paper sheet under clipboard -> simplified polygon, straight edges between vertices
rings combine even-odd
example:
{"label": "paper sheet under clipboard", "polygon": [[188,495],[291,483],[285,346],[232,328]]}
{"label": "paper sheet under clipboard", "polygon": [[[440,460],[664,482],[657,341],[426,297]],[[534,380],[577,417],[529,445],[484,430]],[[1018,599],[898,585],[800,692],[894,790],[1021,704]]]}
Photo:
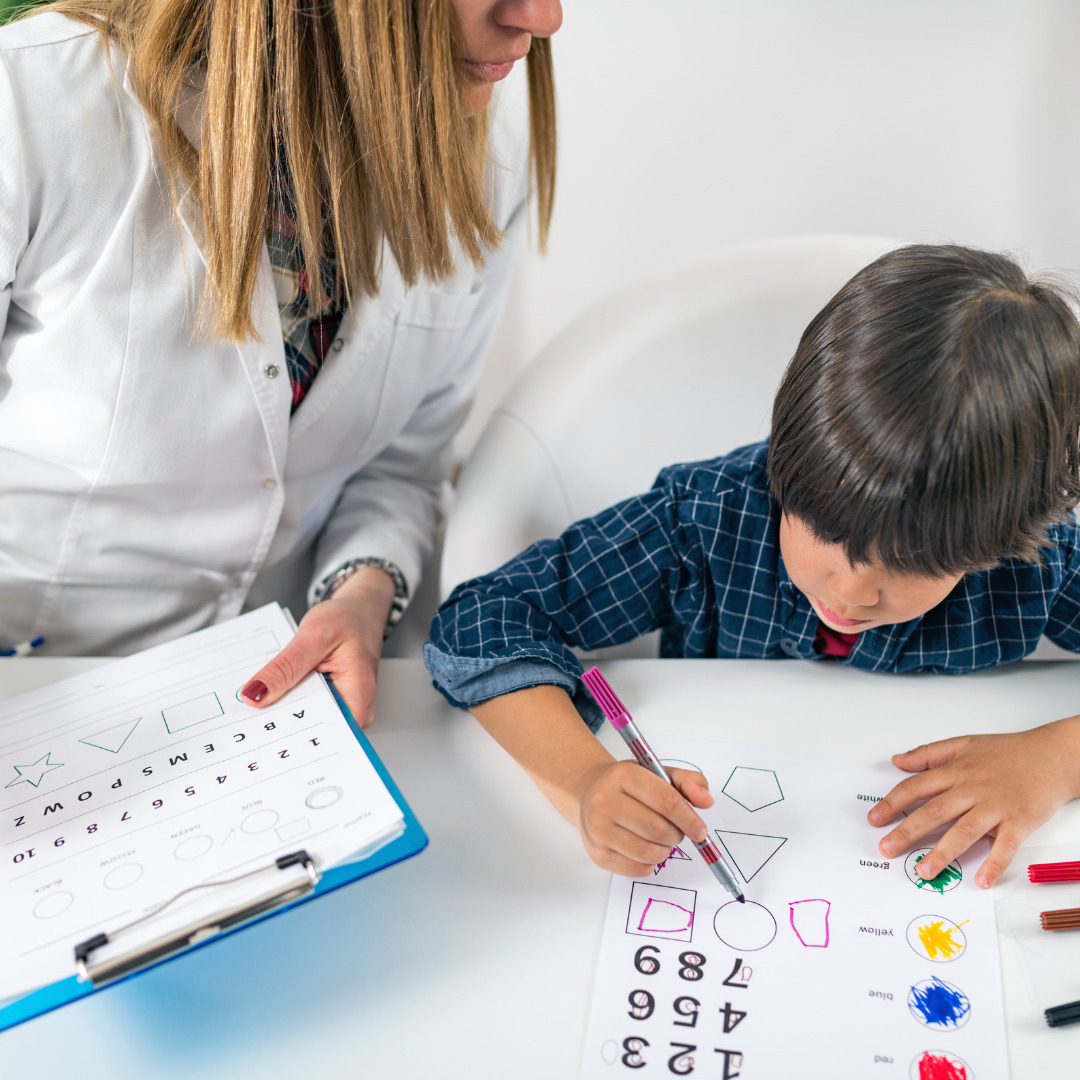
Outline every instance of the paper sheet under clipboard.
{"label": "paper sheet under clipboard", "polygon": [[0,1003],[73,975],[75,945],[156,913],[124,933],[124,949],[153,940],[266,891],[268,876],[258,873],[231,884],[197,889],[169,904],[182,890],[273,866],[275,858],[303,848],[319,870],[368,855],[403,833],[403,814],[350,729],[322,676],[311,675],[277,704],[258,710],[241,701],[238,693],[253,673],[291,638],[296,628],[280,606],[270,605],[232,620],[0,704]]}

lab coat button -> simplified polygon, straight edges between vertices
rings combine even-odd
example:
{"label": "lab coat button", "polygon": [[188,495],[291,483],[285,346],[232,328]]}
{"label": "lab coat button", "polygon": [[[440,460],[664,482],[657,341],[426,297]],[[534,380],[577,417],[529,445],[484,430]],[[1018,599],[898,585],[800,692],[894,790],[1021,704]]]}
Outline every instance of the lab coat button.
{"label": "lab coat button", "polygon": [[275,364],[269,364],[264,370],[267,378],[272,379],[276,378],[280,372],[279,366]]}
{"label": "lab coat button", "polygon": [[271,478],[267,478],[262,481],[262,486],[267,489],[272,489],[276,487],[277,483],[275,479]]}

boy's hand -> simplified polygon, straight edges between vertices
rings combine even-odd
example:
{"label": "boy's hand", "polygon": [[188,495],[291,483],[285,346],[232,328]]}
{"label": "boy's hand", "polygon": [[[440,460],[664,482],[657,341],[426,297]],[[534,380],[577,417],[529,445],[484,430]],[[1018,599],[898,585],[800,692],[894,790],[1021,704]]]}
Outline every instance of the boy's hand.
{"label": "boy's hand", "polygon": [[976,874],[976,884],[985,889],[993,885],[1010,863],[1020,845],[1032,831],[1051,817],[1058,807],[1080,794],[1080,715],[1018,733],[958,737],[932,743],[891,758],[896,767],[918,774],[901,781],[867,814],[870,824],[884,826],[918,801],[927,800],[879,842],[879,851],[891,859],[950,820],[953,824],[918,865],[917,872],[925,879],[931,879],[985,834],[995,837],[990,853]]}
{"label": "boy's hand", "polygon": [[708,828],[687,802],[704,809],[714,803],[704,775],[690,770],[669,769],[674,785],[668,784],[634,761],[622,760],[602,764],[586,776],[580,792],[580,830],[587,853],[601,868],[627,876],[643,876],[652,872],[657,863],[668,857],[671,848],[686,836],[699,841],[707,836]]}

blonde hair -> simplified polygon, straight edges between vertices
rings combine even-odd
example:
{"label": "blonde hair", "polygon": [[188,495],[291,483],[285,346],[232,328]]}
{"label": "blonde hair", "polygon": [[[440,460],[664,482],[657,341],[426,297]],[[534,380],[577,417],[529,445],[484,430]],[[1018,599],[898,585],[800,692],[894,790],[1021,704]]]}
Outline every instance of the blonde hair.
{"label": "blonde hair", "polygon": [[[406,283],[447,278],[454,270],[454,237],[474,265],[502,239],[489,210],[484,177],[488,125],[486,109],[473,118],[463,115],[454,64],[456,21],[450,0],[61,0],[48,6],[100,29],[129,53],[134,85],[156,131],[176,207],[179,179],[191,189],[205,217],[207,276],[201,321],[215,336],[239,341],[256,336],[251,312],[272,183],[278,183],[279,154],[290,187],[303,263],[314,268],[322,252],[334,250],[347,298],[378,292],[384,239]],[[549,40],[534,38],[528,58],[531,166],[541,249],[545,245],[551,214],[555,174],[554,84]],[[194,73],[205,79],[201,143],[197,151],[176,122],[179,102]],[[326,298],[310,296],[311,314],[322,312]]]}

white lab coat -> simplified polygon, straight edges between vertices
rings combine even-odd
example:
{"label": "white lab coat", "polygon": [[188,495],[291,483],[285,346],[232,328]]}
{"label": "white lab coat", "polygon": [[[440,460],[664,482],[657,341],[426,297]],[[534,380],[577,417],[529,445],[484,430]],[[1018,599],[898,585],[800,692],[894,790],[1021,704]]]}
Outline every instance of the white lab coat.
{"label": "white lab coat", "polygon": [[294,417],[275,295],[265,248],[253,305],[259,340],[237,346],[192,337],[205,275],[199,211],[187,197],[177,226],[148,123],[125,78],[124,56],[114,50],[112,73],[96,32],[49,12],[0,30],[0,644],[45,635],[45,653],[110,655],[128,652],[216,622],[275,597],[303,614],[306,590],[349,558],[374,554],[394,561],[414,590],[434,532],[452,435],[464,417],[507,289],[511,258],[523,231],[526,142],[521,115],[499,115],[493,129],[493,207],[507,240],[478,271],[463,256],[453,280],[407,290],[387,253],[379,297],[360,301]]}

